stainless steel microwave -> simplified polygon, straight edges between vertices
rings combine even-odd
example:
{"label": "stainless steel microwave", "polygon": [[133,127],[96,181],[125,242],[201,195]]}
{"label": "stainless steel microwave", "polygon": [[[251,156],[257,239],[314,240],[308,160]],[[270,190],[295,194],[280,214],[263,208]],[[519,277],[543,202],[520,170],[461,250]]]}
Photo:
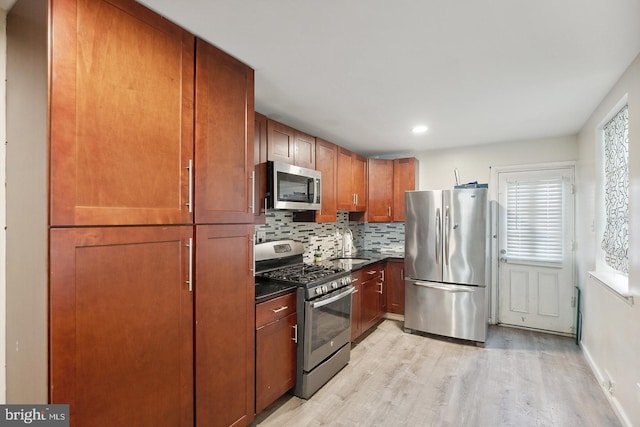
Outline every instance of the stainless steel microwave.
{"label": "stainless steel microwave", "polygon": [[319,210],[321,207],[321,172],[276,161],[268,161],[267,166],[267,207],[275,209],[306,210]]}

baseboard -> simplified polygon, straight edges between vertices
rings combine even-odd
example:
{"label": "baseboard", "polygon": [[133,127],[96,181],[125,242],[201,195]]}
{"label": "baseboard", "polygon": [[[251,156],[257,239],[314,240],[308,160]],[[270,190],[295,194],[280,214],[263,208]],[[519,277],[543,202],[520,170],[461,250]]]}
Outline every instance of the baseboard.
{"label": "baseboard", "polygon": [[387,312],[387,313],[384,314],[383,318],[399,321],[404,321],[404,315],[392,313]]}
{"label": "baseboard", "polygon": [[583,352],[584,356],[596,379],[605,397],[606,397],[619,420],[624,427],[634,427],[628,418],[624,409],[616,398],[609,393],[605,385],[606,381],[605,377],[593,359],[586,345],[581,340],[580,345]]}

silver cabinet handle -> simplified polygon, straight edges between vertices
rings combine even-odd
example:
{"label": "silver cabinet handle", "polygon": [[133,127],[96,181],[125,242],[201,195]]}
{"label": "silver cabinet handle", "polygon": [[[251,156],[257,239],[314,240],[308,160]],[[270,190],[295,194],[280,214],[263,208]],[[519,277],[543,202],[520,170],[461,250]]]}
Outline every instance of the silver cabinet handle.
{"label": "silver cabinet handle", "polygon": [[388,210],[388,217],[391,217],[391,208],[389,205]]}
{"label": "silver cabinet handle", "polygon": [[187,168],[188,170],[188,200],[187,202],[188,212],[191,213],[193,212],[193,160],[189,160]]}
{"label": "silver cabinet handle", "polygon": [[352,284],[360,280],[357,278],[352,278],[351,281]]}
{"label": "silver cabinet handle", "polygon": [[256,206],[255,199],[256,192],[255,183],[255,170],[253,170],[249,179],[250,179],[251,183],[251,204],[249,205],[250,211],[251,213],[255,215],[255,210]]}
{"label": "silver cabinet handle", "polygon": [[192,292],[193,290],[193,238],[189,238],[188,240],[188,244],[186,246],[189,248],[188,253],[188,279],[186,283],[187,283],[189,291]]}
{"label": "silver cabinet handle", "polygon": [[291,339],[296,343],[298,343],[298,326],[297,324],[293,326],[292,327],[294,331],[294,337]]}
{"label": "silver cabinet handle", "polygon": [[277,309],[273,309],[271,310],[275,313],[278,313],[283,311],[289,308],[287,307],[289,306],[283,306]]}
{"label": "silver cabinet handle", "polygon": [[383,294],[383,284],[381,281],[379,284],[378,282],[379,290],[377,291],[379,294]]}

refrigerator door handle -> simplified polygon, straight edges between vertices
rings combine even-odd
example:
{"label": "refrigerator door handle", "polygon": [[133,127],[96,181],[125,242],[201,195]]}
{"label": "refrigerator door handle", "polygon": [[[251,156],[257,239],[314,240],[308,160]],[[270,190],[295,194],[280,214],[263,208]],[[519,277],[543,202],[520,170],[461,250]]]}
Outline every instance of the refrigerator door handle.
{"label": "refrigerator door handle", "polygon": [[435,243],[435,261],[436,265],[440,264],[440,257],[442,248],[441,243],[442,234],[441,223],[441,217],[440,208],[436,208],[436,217],[435,222],[436,220],[435,229],[436,236]]}
{"label": "refrigerator door handle", "polygon": [[450,215],[449,206],[447,206],[445,211],[444,230],[444,248],[445,252],[444,256],[444,260],[447,265],[449,265],[449,255],[450,221]]}
{"label": "refrigerator door handle", "polygon": [[451,285],[437,283],[419,282],[413,282],[413,285],[416,286],[434,289],[441,290],[449,292],[453,292],[472,293],[474,289],[467,286]]}

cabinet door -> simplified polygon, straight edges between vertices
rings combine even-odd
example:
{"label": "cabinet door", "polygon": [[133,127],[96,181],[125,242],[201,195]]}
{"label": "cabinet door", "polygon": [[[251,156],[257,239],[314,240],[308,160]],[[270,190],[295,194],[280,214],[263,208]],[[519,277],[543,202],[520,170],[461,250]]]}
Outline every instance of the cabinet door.
{"label": "cabinet door", "polygon": [[393,160],[376,159],[368,159],[368,188],[367,217],[369,222],[392,222],[392,216],[394,173],[394,164]]}
{"label": "cabinet door", "polygon": [[117,0],[62,0],[52,2],[51,63],[50,120],[51,225],[172,224],[192,223],[189,203],[189,162],[193,157],[193,111],[194,37],[177,26],[133,1]]}
{"label": "cabinet door", "polygon": [[369,329],[376,322],[379,317],[380,305],[380,283],[379,276],[376,276],[369,279],[362,284],[362,330],[365,331]]}
{"label": "cabinet door", "polygon": [[206,226],[196,226],[196,276],[194,288],[195,308],[195,387],[196,394],[195,411],[196,426],[214,426],[247,425],[252,421],[254,412],[255,310],[255,295],[253,271],[253,225],[226,225]]}
{"label": "cabinet door", "polygon": [[416,189],[416,158],[402,158],[393,160],[394,170],[394,188],[393,195],[394,199],[393,204],[393,221],[400,222],[405,222],[405,191],[412,191]]}
{"label": "cabinet door", "polygon": [[337,146],[321,139],[316,139],[316,169],[322,173],[322,187],[321,192],[322,202],[320,211],[316,213],[316,222],[337,222],[337,216],[336,182],[337,170]]}
{"label": "cabinet door", "polygon": [[164,227],[71,228],[50,230],[50,387],[51,403],[69,403],[73,426],[143,425],[164,426],[193,426],[193,316],[192,295],[188,287],[188,243],[194,228],[185,226]]}
{"label": "cabinet door", "polygon": [[296,130],[294,133],[295,148],[294,159],[294,164],[297,166],[303,167],[311,169],[316,169],[316,138]]}
{"label": "cabinet door", "polygon": [[404,263],[400,260],[390,260],[387,264],[387,270],[385,285],[386,283],[387,297],[387,311],[391,313],[400,314],[404,315],[404,291],[405,287],[404,282]]}
{"label": "cabinet door", "polygon": [[296,343],[294,339],[295,333],[294,329],[297,323],[296,312],[256,330],[256,413],[260,412],[294,386],[296,382]]}
{"label": "cabinet door", "polygon": [[337,182],[337,210],[352,210],[355,202],[353,190],[352,157],[352,153],[348,150],[338,146],[338,156],[337,165],[338,169]]}
{"label": "cabinet door", "polygon": [[352,309],[351,332],[351,341],[355,341],[362,333],[362,284],[359,282],[352,282],[352,284],[355,288],[355,290],[352,294]]}
{"label": "cabinet door", "polygon": [[254,154],[254,188],[255,198],[253,203],[255,207],[254,212],[256,216],[255,223],[265,224],[266,202],[266,176],[267,146],[267,117],[257,112],[255,113]]}
{"label": "cabinet door", "polygon": [[198,39],[196,54],[196,90],[195,109],[196,125],[195,130],[196,140],[195,187],[195,219],[197,223],[252,223],[254,219],[253,181],[254,161],[254,75],[252,69],[204,41]]}
{"label": "cabinet door", "polygon": [[352,210],[361,212],[366,211],[367,206],[366,201],[367,179],[367,159],[354,153],[352,161],[352,176],[353,192],[355,195],[355,205]]}
{"label": "cabinet door", "polygon": [[268,120],[267,128],[268,132],[267,141],[267,158],[271,161],[280,161],[289,164],[294,164],[295,158],[295,130],[285,125],[272,120]]}

